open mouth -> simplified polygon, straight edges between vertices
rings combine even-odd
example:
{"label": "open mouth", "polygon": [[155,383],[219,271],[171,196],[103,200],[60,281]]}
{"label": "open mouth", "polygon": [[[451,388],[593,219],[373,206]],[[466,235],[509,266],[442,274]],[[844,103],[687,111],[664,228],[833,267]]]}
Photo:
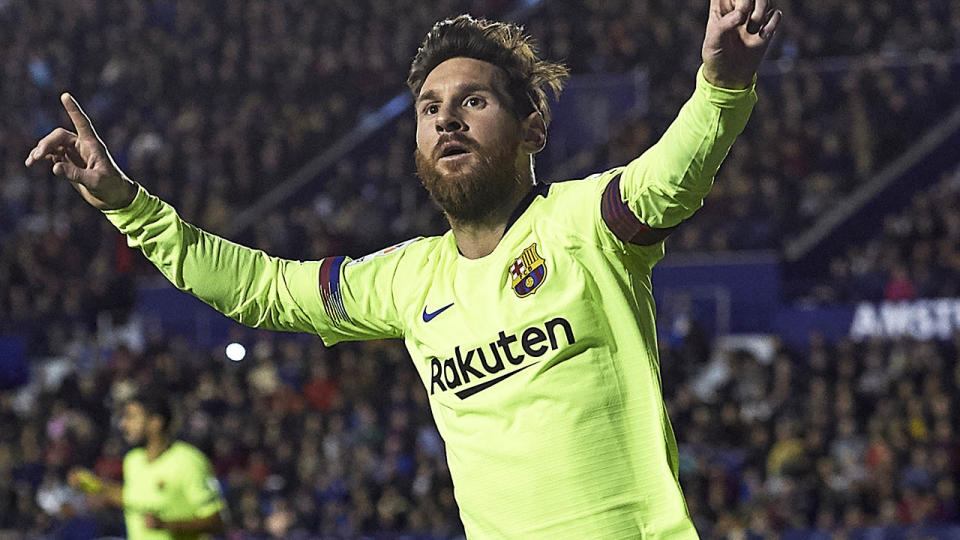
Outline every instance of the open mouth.
{"label": "open mouth", "polygon": [[469,149],[464,145],[454,142],[449,142],[442,146],[439,159],[452,159],[470,153]]}

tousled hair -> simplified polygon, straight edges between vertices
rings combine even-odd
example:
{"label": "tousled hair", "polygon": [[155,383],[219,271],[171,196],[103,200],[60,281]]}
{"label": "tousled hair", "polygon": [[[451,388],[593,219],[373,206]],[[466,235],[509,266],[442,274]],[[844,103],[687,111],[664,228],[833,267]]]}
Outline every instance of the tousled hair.
{"label": "tousled hair", "polygon": [[452,58],[465,57],[488,62],[501,69],[506,78],[506,92],[511,101],[512,109],[518,118],[523,118],[535,111],[541,113],[547,126],[551,118],[546,92],[548,87],[555,97],[559,96],[569,72],[566,66],[561,63],[550,62],[539,58],[533,39],[525,33],[523,27],[514,24],[480,19],[466,14],[437,22],[426,36],[411,65],[407,83],[415,98],[418,97],[428,74],[441,63]]}

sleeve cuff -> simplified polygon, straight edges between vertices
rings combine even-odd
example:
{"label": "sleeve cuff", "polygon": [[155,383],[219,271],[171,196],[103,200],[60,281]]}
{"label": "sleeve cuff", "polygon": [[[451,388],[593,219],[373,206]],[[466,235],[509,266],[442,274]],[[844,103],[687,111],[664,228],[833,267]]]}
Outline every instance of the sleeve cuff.
{"label": "sleeve cuff", "polygon": [[146,190],[143,186],[138,184],[136,195],[129,205],[120,209],[108,210],[104,210],[103,213],[112,224],[122,232],[126,233],[134,223],[142,217],[155,209],[151,203],[152,196]]}
{"label": "sleeve cuff", "polygon": [[757,100],[755,88],[757,80],[757,75],[755,74],[752,82],[746,89],[732,89],[719,87],[712,84],[706,79],[703,73],[704,69],[702,65],[698,71],[696,84],[697,92],[704,96],[712,103],[718,106],[726,108],[731,107],[736,107],[748,104],[752,106]]}

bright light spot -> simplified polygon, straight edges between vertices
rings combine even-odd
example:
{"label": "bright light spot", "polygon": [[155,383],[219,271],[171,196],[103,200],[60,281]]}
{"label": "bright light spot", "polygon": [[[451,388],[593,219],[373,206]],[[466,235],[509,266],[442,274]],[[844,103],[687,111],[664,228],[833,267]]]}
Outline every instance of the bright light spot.
{"label": "bright light spot", "polygon": [[246,354],[246,350],[244,346],[238,343],[230,343],[226,348],[225,352],[227,357],[231,360],[236,362],[240,361],[244,359]]}

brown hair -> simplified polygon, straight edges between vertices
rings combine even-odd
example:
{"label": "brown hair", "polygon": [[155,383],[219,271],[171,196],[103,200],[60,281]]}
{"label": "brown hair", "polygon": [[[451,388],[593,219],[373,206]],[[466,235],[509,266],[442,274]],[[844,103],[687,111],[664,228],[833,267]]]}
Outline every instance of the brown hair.
{"label": "brown hair", "polygon": [[550,121],[550,111],[546,93],[548,87],[556,98],[561,92],[564,80],[569,74],[567,67],[560,63],[551,62],[540,59],[531,37],[524,33],[523,27],[514,24],[474,18],[466,14],[437,22],[426,36],[411,65],[407,83],[415,98],[419,95],[426,78],[433,69],[443,62],[452,58],[465,57],[488,62],[500,68],[506,76],[506,91],[512,102],[512,107],[518,118],[523,118],[536,110],[542,114],[547,125]]}

